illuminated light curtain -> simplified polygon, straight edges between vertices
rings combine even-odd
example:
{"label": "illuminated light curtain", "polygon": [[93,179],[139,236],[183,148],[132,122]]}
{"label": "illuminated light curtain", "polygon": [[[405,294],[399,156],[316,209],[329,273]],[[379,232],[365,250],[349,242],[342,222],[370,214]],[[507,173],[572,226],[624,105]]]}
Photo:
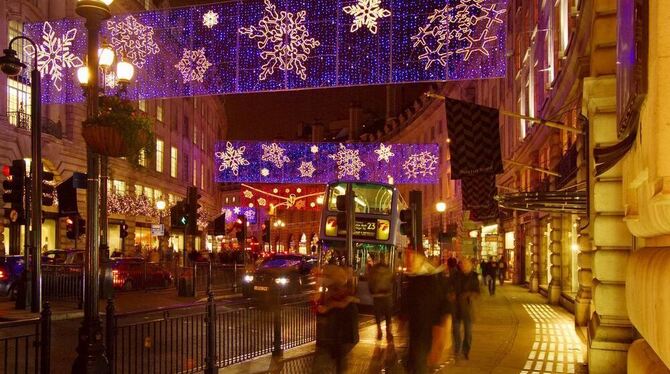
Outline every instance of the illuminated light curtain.
{"label": "illuminated light curtain", "polygon": [[235,222],[238,218],[241,215],[245,216],[249,224],[256,224],[258,221],[259,211],[255,207],[233,206],[223,206],[221,212],[221,213],[226,215],[226,222],[229,223]]}
{"label": "illuminated light curtain", "polygon": [[[136,67],[136,83],[128,86],[128,98],[145,99],[348,86],[503,77],[506,71],[505,28],[507,12],[505,0],[382,0],[378,1],[356,0],[244,0],[198,6],[157,10],[117,15],[102,24],[101,34],[124,59]],[[41,41],[37,51],[43,78],[43,102],[48,103],[68,103],[85,101],[74,75],[77,67],[83,65],[86,48],[86,35],[83,19],[65,19],[25,25],[28,37]]]}
{"label": "illuminated light curtain", "polygon": [[241,193],[241,206],[256,206],[270,210],[281,210],[286,209],[297,210],[320,211],[322,207],[325,190],[324,186],[320,185],[293,185],[287,184],[283,185],[269,184],[271,185],[256,184],[252,185],[242,184]]}
{"label": "illuminated light curtain", "polygon": [[282,142],[225,141],[215,144],[216,182],[281,183],[322,184],[338,180],[385,183],[411,183],[416,184],[437,183],[439,174],[439,146],[435,144],[328,143]]}

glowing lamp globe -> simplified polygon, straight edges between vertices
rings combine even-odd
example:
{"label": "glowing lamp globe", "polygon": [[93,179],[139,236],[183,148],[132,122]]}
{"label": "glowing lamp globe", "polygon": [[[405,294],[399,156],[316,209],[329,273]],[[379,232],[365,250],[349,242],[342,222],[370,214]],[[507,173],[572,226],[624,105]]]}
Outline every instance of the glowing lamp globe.
{"label": "glowing lamp globe", "polygon": [[89,82],[90,78],[90,74],[89,70],[87,66],[82,66],[77,69],[77,78],[81,86],[87,86]]}
{"label": "glowing lamp globe", "polygon": [[437,203],[436,204],[436,211],[442,213],[446,211],[446,203],[444,202],[439,202]]}
{"label": "glowing lamp globe", "polygon": [[114,51],[110,47],[107,43],[103,43],[101,47],[98,50],[99,63],[100,67],[107,69],[107,68],[111,67],[114,61],[115,57]]}
{"label": "glowing lamp globe", "polygon": [[156,209],[160,210],[161,211],[165,209],[166,207],[166,202],[163,200],[159,200],[157,201],[156,202]]}
{"label": "glowing lamp globe", "polygon": [[125,84],[129,83],[132,79],[134,74],[134,68],[132,64],[124,61],[119,61],[117,64],[117,68],[116,75],[119,83]]}
{"label": "glowing lamp globe", "polygon": [[17,57],[16,51],[12,49],[4,49],[4,55],[0,57],[0,67],[1,71],[9,76],[16,76],[20,74],[22,70],[26,65],[21,62]]}

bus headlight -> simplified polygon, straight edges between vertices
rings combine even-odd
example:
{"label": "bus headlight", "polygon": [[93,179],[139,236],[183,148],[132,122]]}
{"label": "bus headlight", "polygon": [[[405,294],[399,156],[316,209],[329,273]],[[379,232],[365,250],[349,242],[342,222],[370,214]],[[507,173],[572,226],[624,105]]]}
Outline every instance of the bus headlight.
{"label": "bus headlight", "polygon": [[247,274],[248,275],[244,275],[243,280],[244,282],[249,283],[253,282],[254,278],[254,276],[253,275]]}
{"label": "bus headlight", "polygon": [[275,279],[275,283],[281,286],[284,286],[288,284],[289,283],[289,279],[285,277],[280,277]]}

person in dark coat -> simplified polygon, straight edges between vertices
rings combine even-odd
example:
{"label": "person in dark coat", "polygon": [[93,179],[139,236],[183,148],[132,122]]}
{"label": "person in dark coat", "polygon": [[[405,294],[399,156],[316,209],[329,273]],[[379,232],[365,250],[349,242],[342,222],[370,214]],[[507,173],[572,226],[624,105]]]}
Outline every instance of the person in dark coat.
{"label": "person in dark coat", "polygon": [[485,277],[489,292],[491,296],[495,295],[496,282],[498,278],[499,265],[498,262],[493,259],[493,257],[489,257],[489,261],[486,264],[487,274]]}
{"label": "person in dark coat", "polygon": [[393,341],[392,326],[392,298],[394,279],[393,271],[385,264],[384,257],[380,256],[379,260],[371,268],[368,275],[368,280],[369,290],[373,300],[373,304],[375,319],[377,326],[377,340],[382,340],[382,331],[381,324],[383,318],[386,324],[387,341]]}
{"label": "person in dark coat", "polygon": [[[461,351],[466,359],[469,359],[469,354],[472,344],[472,324],[474,312],[473,301],[480,293],[480,288],[477,273],[473,271],[473,266],[471,261],[466,259],[462,262],[460,271],[455,272],[453,281],[455,294],[455,307],[452,322],[452,328],[454,353],[458,356]],[[463,326],[463,335],[461,335],[461,326]]]}

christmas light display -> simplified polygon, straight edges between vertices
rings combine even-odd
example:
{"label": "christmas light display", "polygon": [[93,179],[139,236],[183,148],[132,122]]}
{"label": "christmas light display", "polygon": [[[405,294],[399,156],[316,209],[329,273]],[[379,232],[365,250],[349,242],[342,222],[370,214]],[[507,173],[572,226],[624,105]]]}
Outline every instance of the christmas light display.
{"label": "christmas light display", "polygon": [[321,184],[337,180],[390,183],[434,183],[438,181],[439,146],[435,144],[324,143],[280,142],[225,141],[215,144],[215,162],[218,167],[216,182],[279,183]]}
{"label": "christmas light display", "polygon": [[[102,24],[102,38],[107,39],[119,56],[136,66],[135,83],[127,89],[128,99],[143,99],[363,85],[501,77],[505,72],[505,32],[506,0],[313,0],[239,0],[199,6],[155,10],[115,16]],[[35,40],[41,40],[37,51],[43,76],[43,103],[82,102],[84,98],[75,76],[76,68],[82,65],[86,51],[86,34],[82,19],[66,19],[25,25],[25,33]]]}
{"label": "christmas light display", "polygon": [[321,185],[271,184],[241,184],[242,195],[241,202],[243,206],[257,206],[260,208],[264,208],[271,212],[287,209],[292,210],[311,210],[316,211],[322,208],[325,187]]}
{"label": "christmas light display", "polygon": [[258,221],[259,210],[255,207],[243,206],[224,206],[221,210],[221,214],[225,214],[227,223],[235,222],[238,218],[238,216],[242,215],[246,217],[247,222],[250,224],[256,224]]}

